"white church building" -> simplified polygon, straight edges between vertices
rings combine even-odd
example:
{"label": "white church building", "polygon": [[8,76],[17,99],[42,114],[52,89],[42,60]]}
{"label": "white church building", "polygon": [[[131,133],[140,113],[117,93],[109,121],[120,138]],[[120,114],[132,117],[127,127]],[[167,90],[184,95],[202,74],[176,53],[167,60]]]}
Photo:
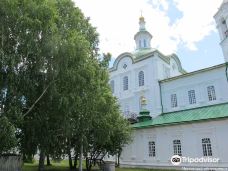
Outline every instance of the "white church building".
{"label": "white church building", "polygon": [[225,62],[222,64],[188,73],[182,67],[181,62],[176,54],[166,56],[158,50],[151,47],[151,43],[152,35],[146,30],[144,17],[140,17],[139,22],[139,31],[135,34],[134,38],[136,45],[136,51],[123,53],[117,57],[111,69],[110,67],[110,83],[113,93],[117,98],[124,116],[137,122],[132,125],[133,129],[132,142],[124,147],[122,154],[120,158],[120,163],[122,167],[169,168],[192,170],[209,168],[215,170],[228,170],[228,0],[224,0],[218,11],[214,16],[221,40],[220,44],[223,51]]}

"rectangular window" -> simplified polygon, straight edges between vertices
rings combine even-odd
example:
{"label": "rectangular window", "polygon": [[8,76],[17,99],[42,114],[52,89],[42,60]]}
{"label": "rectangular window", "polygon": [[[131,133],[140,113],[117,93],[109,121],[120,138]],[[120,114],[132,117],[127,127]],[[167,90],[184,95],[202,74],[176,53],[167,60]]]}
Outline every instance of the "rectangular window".
{"label": "rectangular window", "polygon": [[123,78],[123,90],[128,90],[128,77],[126,76],[124,77]]}
{"label": "rectangular window", "polygon": [[174,155],[177,155],[182,156],[181,142],[180,140],[173,140],[173,145]]}
{"label": "rectangular window", "polygon": [[149,157],[155,157],[156,155],[155,146],[155,142],[154,141],[150,141],[148,144],[149,150]]}
{"label": "rectangular window", "polygon": [[147,47],[145,38],[144,40],[144,48],[146,48]]}
{"label": "rectangular window", "polygon": [[204,138],[203,137],[202,142],[203,156],[212,156],[212,150],[210,138]]}
{"label": "rectangular window", "polygon": [[175,94],[171,94],[171,107],[173,108],[177,107],[177,95]]}
{"label": "rectangular window", "polygon": [[216,100],[216,95],[214,86],[208,86],[207,89],[209,101],[213,101]]}
{"label": "rectangular window", "polygon": [[189,103],[192,104],[196,104],[196,101],[195,90],[190,90],[189,92],[188,90]]}
{"label": "rectangular window", "polygon": [[144,72],[142,71],[140,71],[138,75],[139,85],[140,86],[144,86]]}

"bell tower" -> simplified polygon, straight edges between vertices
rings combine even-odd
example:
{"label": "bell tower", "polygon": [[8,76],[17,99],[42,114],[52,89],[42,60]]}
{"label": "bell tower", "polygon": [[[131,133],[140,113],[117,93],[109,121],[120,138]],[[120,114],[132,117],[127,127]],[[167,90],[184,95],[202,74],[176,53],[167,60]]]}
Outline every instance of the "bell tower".
{"label": "bell tower", "polygon": [[152,36],[146,29],[145,24],[145,20],[143,16],[142,15],[139,19],[139,31],[135,34],[134,38],[136,45],[136,50],[141,50],[151,48],[151,42]]}
{"label": "bell tower", "polygon": [[228,0],[223,0],[223,2],[220,7],[218,11],[215,15],[214,18],[216,22],[218,31],[219,33],[221,43],[220,41],[220,43],[223,53],[225,61],[226,62],[228,62]]}

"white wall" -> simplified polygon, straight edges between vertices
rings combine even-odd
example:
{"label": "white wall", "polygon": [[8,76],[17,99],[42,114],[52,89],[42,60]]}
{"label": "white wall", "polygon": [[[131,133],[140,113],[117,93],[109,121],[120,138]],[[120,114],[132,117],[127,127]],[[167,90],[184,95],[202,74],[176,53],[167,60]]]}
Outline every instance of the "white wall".
{"label": "white wall", "polygon": [[[114,94],[118,99],[120,103],[123,113],[127,105],[130,111],[138,114],[140,111],[140,97],[142,96],[146,97],[147,101],[147,108],[151,113],[152,116],[154,116],[160,113],[161,113],[160,98],[158,80],[157,64],[157,60],[156,58],[152,56],[141,61],[140,62],[132,63],[132,59],[130,57],[126,56],[121,59],[120,60],[118,64],[117,70],[110,72],[110,81],[114,79],[115,85],[114,90]],[[138,73],[141,71],[145,72],[144,73],[144,86],[139,86],[138,79]],[[124,76],[128,76],[128,90],[123,91],[123,78]],[[125,65],[126,63],[127,67],[125,70],[123,67],[124,63]]]}
{"label": "white wall", "polygon": [[[175,76],[181,74],[178,69],[177,63],[172,59],[170,59],[170,64],[161,59],[158,52],[150,54],[148,58],[142,60],[134,63],[132,57],[128,53],[115,61],[118,61],[117,65],[117,69],[110,72],[110,81],[114,80],[114,94],[118,99],[123,113],[127,108],[131,112],[139,114],[140,110],[140,97],[142,96],[146,97],[147,101],[147,108],[150,112],[151,117],[155,117],[162,112],[161,107],[160,93],[159,80],[167,78],[171,76]],[[140,71],[144,71],[144,86],[139,86],[138,81],[138,74]],[[128,75],[128,90],[123,91],[123,77]],[[165,70],[169,70],[169,74],[166,73]],[[123,68],[124,65],[127,65],[127,68]],[[174,69],[170,66],[175,66]]]}
{"label": "white wall", "polygon": [[[203,72],[199,72],[195,74],[191,74],[188,76],[182,77],[165,82],[161,82],[162,96],[163,102],[164,112],[168,112],[173,111],[180,110],[197,107],[203,106],[220,103],[228,102],[228,83],[226,79],[225,72],[225,65],[220,65],[222,66]],[[215,87],[216,99],[215,101],[209,101],[207,91],[207,87],[212,85]],[[196,104],[189,104],[189,100],[188,93],[189,90],[195,90],[196,98]],[[172,108],[171,107],[171,94],[177,94],[177,99],[178,107]]]}
{"label": "white wall", "polygon": [[[228,167],[228,150],[227,146],[228,138],[227,134],[228,126],[228,119],[221,120],[204,122],[198,122],[187,124],[182,124],[170,126],[156,127],[149,128],[145,129],[134,129],[133,142],[125,147],[121,156],[121,166],[124,167],[171,167],[173,166],[170,161],[171,157],[173,154],[173,140],[177,139],[181,140],[182,154],[183,157],[203,157],[202,142],[202,138],[210,138],[212,147],[212,157],[219,158],[219,162],[215,164],[203,163],[202,165],[198,164],[181,163],[180,167],[185,166],[193,166],[197,167],[201,166],[208,167]],[[155,141],[156,155],[155,157],[149,157],[148,152],[148,141]]]}
{"label": "white wall", "polygon": [[[110,72],[110,81],[114,80],[114,95],[118,98],[121,108],[122,112],[127,110],[131,113],[139,114],[140,110],[140,97],[142,96],[146,97],[147,101],[147,109],[149,110],[152,117],[156,117],[158,114],[162,113],[162,109],[160,96],[162,96],[163,111],[164,112],[168,112],[210,105],[220,103],[228,102],[228,83],[226,79],[225,71],[226,69],[224,64],[186,74],[182,76],[178,69],[178,65],[175,60],[171,59],[169,64],[160,58],[158,53],[154,53],[149,57],[137,62],[133,62],[132,56],[125,55],[118,61],[117,65],[117,69]],[[216,100],[210,101],[209,102],[207,88],[209,86],[214,86],[216,96]],[[188,93],[189,90],[195,90],[196,104],[189,104],[189,100]],[[138,74],[140,71],[144,71],[144,86],[139,86],[138,79]],[[177,107],[173,108],[171,106],[171,94],[177,94]],[[123,77],[128,75],[128,90],[123,90]],[[165,72],[166,68],[170,70],[170,76],[174,78],[166,79],[167,75]],[[161,91],[162,95],[160,95],[159,80],[164,80],[160,82],[161,86]],[[125,69],[122,66],[127,65]],[[180,75],[175,78],[174,76]]]}

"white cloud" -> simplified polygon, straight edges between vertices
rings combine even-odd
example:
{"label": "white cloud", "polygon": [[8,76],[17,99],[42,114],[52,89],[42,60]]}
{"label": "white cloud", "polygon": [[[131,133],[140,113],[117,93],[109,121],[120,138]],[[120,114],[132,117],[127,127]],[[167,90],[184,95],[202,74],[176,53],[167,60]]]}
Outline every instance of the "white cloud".
{"label": "white cloud", "polygon": [[138,30],[138,19],[141,14],[141,9],[143,12],[143,16],[145,17],[147,30],[153,35],[152,43],[152,47],[157,48],[166,54],[176,52],[179,46],[183,45],[192,50],[197,50],[196,42],[198,42],[215,30],[215,26],[213,16],[217,10],[222,1],[223,0],[172,0],[178,10],[183,14],[181,18],[174,20],[174,23],[171,23],[172,19],[168,14],[170,0],[116,0],[74,0],[77,6],[82,9],[83,13],[91,19],[92,24],[96,27],[100,35],[100,46],[101,52],[111,52],[115,58],[121,53],[128,51],[133,51],[135,46],[133,37]]}
{"label": "white cloud", "polygon": [[183,17],[179,20],[173,25],[175,32],[174,31],[175,36],[180,38],[180,39],[188,48],[192,50],[197,50],[196,43],[201,40],[206,36],[209,35],[211,31],[215,31],[215,25],[213,17],[222,1],[222,0],[216,0],[211,1],[205,0],[174,0],[177,6],[176,7],[183,13]]}

